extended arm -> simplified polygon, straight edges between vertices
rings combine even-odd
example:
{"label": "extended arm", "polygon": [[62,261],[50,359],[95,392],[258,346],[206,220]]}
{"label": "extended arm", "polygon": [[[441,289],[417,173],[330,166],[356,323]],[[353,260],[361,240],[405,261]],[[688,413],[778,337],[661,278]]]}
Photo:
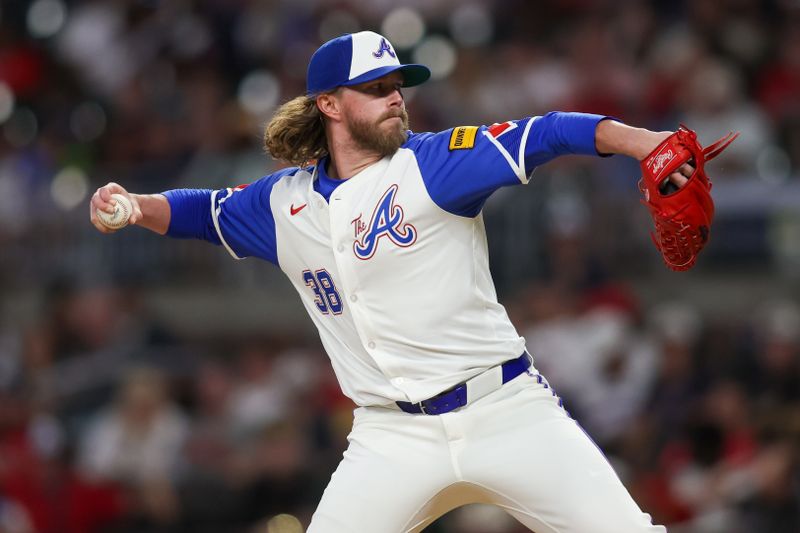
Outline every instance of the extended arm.
{"label": "extended arm", "polygon": [[277,264],[277,256],[275,224],[269,201],[272,187],[281,177],[296,169],[288,169],[260,179],[247,186],[215,190],[182,188],[151,195],[132,194],[119,184],[110,183],[98,189],[90,201],[90,216],[92,224],[102,233],[112,233],[116,230],[104,227],[95,214],[97,209],[113,212],[112,194],[117,193],[126,196],[131,202],[133,210],[129,223],[141,226],[159,234],[175,238],[186,238],[203,240],[216,245],[224,245],[230,254],[236,258],[255,256]]}
{"label": "extended arm", "polygon": [[[598,123],[595,133],[596,150],[601,154],[618,154],[630,156],[641,162],[646,157],[665,139],[670,136],[673,132],[656,132],[641,128],[635,128],[613,120],[603,120]],[[682,167],[679,172],[672,173],[668,179],[679,188],[684,186],[688,181],[686,177],[692,174],[693,168],[687,164]]]}
{"label": "extended arm", "polygon": [[641,161],[662,141],[673,132],[655,132],[641,128],[635,128],[613,120],[604,120],[598,123],[595,134],[596,146],[598,153],[605,154],[620,154],[629,156]]}
{"label": "extended arm", "polygon": [[138,225],[160,234],[166,234],[170,224],[171,212],[169,203],[164,195],[160,194],[144,195],[130,193],[120,185],[112,182],[97,189],[91,199],[90,206],[90,220],[97,229],[103,233],[112,233],[118,230],[108,228],[99,222],[96,213],[97,209],[112,213],[114,212],[114,201],[111,197],[112,194],[117,193],[124,195],[131,201],[133,211],[128,223]]}

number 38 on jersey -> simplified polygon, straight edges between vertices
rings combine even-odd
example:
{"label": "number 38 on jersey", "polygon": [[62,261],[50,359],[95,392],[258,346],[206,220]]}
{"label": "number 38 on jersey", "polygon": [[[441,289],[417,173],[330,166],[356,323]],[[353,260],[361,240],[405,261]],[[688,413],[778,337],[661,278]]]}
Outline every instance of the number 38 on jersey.
{"label": "number 38 on jersey", "polygon": [[332,313],[335,315],[341,314],[343,310],[342,300],[328,271],[324,269],[320,269],[313,272],[309,270],[304,270],[302,274],[305,284],[314,292],[314,302],[317,308],[321,313],[326,314]]}

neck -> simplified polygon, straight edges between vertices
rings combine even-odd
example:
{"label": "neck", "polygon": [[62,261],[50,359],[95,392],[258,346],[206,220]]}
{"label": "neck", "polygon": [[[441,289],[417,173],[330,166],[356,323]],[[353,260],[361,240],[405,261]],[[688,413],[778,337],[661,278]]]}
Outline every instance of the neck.
{"label": "neck", "polygon": [[379,154],[372,152],[367,153],[356,151],[331,150],[329,157],[330,162],[329,166],[326,170],[329,177],[335,179],[347,179],[357,174],[383,158]]}
{"label": "neck", "polygon": [[[329,177],[335,179],[347,179],[357,174],[366,168],[381,160],[383,156],[376,152],[363,149],[357,146],[353,140],[349,138],[345,140],[336,140],[330,143],[329,150],[329,158],[330,162],[329,166],[326,170]],[[328,137],[330,140],[333,136]]]}

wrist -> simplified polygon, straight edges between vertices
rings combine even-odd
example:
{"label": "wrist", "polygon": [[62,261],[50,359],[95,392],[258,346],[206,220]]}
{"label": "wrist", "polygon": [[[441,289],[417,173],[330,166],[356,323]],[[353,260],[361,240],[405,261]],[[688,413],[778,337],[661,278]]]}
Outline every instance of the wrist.
{"label": "wrist", "polygon": [[670,136],[673,132],[655,132],[644,129],[641,129],[635,147],[631,156],[636,158],[639,161],[644,160],[648,155],[654,151],[659,144],[666,138]]}
{"label": "wrist", "polygon": [[144,227],[160,234],[165,234],[169,228],[170,216],[170,207],[166,197],[162,194],[130,194],[131,198],[140,211],[141,220],[137,221],[137,225]]}
{"label": "wrist", "polygon": [[642,128],[635,128],[613,120],[604,120],[598,123],[596,131],[596,148],[599,154],[619,154],[628,156],[640,161],[647,157],[663,139],[669,136],[672,132],[655,132]]}

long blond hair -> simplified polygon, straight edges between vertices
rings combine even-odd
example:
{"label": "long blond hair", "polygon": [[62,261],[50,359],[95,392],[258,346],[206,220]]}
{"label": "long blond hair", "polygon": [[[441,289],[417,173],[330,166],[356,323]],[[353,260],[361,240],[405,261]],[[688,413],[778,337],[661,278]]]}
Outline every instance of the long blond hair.
{"label": "long blond hair", "polygon": [[329,150],[322,115],[317,106],[314,96],[302,95],[291,100],[282,105],[275,113],[265,128],[263,137],[265,150],[275,158],[286,161],[294,165],[303,166],[328,154]]}

